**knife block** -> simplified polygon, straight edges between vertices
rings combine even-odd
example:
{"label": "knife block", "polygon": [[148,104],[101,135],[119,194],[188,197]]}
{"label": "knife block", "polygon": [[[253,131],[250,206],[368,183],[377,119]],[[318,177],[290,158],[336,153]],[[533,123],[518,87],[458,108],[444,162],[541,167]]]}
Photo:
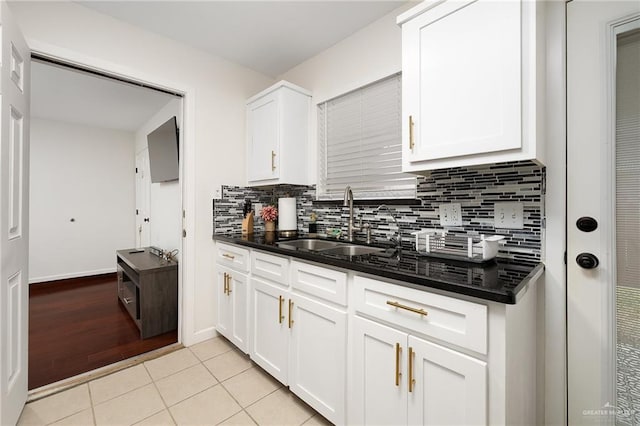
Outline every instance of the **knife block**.
{"label": "knife block", "polygon": [[252,234],[254,229],[254,214],[252,210],[251,212],[247,213],[246,217],[242,220],[242,234]]}

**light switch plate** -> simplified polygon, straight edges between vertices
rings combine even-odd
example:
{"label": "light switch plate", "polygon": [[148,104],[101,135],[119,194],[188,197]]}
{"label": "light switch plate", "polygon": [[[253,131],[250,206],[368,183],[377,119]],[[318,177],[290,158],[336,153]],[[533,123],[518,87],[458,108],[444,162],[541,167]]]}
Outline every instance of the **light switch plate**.
{"label": "light switch plate", "polygon": [[497,229],[523,229],[523,203],[519,202],[502,202],[494,204],[494,227]]}
{"label": "light switch plate", "polygon": [[450,203],[448,204],[440,204],[439,209],[440,225],[445,227],[452,226],[462,226],[462,212],[460,203]]}
{"label": "light switch plate", "polygon": [[259,216],[261,211],[263,207],[263,204],[261,203],[255,203],[254,202],[253,207],[255,214],[255,216]]}
{"label": "light switch plate", "polygon": [[217,200],[223,199],[222,198],[222,185],[214,190],[214,194],[213,198]]}

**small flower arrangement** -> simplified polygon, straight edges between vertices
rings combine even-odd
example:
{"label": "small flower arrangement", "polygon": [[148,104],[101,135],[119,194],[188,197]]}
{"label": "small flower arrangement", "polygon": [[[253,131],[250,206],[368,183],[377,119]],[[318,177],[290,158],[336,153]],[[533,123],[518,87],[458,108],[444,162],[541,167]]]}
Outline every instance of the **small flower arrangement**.
{"label": "small flower arrangement", "polygon": [[261,218],[266,222],[275,221],[278,215],[278,211],[276,207],[271,205],[268,205],[263,207],[260,213]]}

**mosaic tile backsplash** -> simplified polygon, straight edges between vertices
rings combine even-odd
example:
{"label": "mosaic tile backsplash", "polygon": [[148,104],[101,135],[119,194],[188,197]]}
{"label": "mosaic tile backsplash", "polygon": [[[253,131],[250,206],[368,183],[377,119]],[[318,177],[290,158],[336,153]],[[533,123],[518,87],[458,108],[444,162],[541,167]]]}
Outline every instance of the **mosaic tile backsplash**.
{"label": "mosaic tile backsplash", "polygon": [[[442,228],[439,223],[439,205],[453,202],[462,204],[463,227],[446,227],[449,233],[464,235],[497,234],[506,236],[498,256],[507,258],[537,261],[541,260],[544,210],[545,172],[543,167],[529,161],[504,163],[476,167],[452,168],[432,171],[428,176],[419,176],[417,182],[417,195],[421,205],[389,205],[387,209],[375,211],[382,202],[374,201],[365,205],[354,205],[354,216],[356,224],[361,221],[372,224],[372,237],[379,242],[397,238],[398,228],[388,215],[393,214],[399,225],[404,249],[413,249],[414,238],[410,232],[427,228]],[[345,233],[347,229],[348,209],[340,203],[315,202],[315,186],[280,185],[269,189],[245,187],[222,186],[222,199],[213,201],[213,233],[221,234],[241,231],[243,201],[249,199],[254,203],[273,204],[277,206],[277,199],[286,196],[296,197],[299,233],[307,233],[311,214],[315,211],[318,234],[325,234],[328,229],[339,228]],[[494,203],[506,201],[521,202],[524,208],[524,228],[519,230],[494,229]],[[264,231],[264,222],[256,217],[254,231],[259,232]],[[364,239],[364,234],[356,232],[355,237]]]}

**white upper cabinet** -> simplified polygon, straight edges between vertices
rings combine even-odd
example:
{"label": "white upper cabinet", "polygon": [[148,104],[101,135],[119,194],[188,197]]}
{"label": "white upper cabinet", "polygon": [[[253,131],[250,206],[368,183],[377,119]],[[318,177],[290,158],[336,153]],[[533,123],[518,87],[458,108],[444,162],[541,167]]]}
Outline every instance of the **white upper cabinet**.
{"label": "white upper cabinet", "polygon": [[309,92],[288,82],[282,81],[247,100],[247,179],[250,186],[281,184],[309,184],[308,168],[305,164],[308,158],[310,101],[311,97]]}
{"label": "white upper cabinet", "polygon": [[424,2],[398,17],[398,23],[402,25],[403,111],[403,171],[408,172],[509,161],[532,160],[543,162],[541,117],[543,97],[542,86],[537,80],[543,76],[544,42],[536,40],[544,35],[535,16],[542,5],[533,1],[508,0],[504,1],[486,0],[464,1],[445,0],[441,2]]}

